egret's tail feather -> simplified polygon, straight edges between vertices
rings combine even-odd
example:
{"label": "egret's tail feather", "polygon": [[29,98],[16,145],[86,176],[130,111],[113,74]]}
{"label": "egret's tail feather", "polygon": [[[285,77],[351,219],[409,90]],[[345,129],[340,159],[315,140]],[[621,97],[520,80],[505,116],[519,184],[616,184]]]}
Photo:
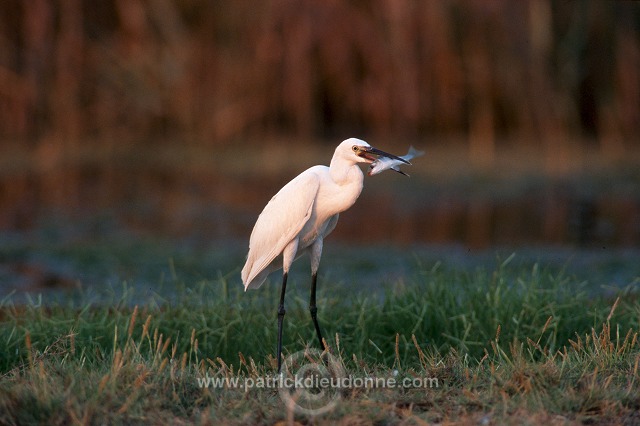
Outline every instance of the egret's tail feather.
{"label": "egret's tail feather", "polygon": [[243,284],[245,288],[245,291],[249,289],[256,289],[260,287],[264,282],[270,273],[278,269],[272,264],[261,270],[254,271],[254,264],[247,263],[244,267],[241,274]]}
{"label": "egret's tail feather", "polygon": [[265,281],[268,274],[264,273],[266,271],[262,271],[262,272],[257,274],[257,275],[250,278],[243,275],[243,282],[245,289],[245,291],[249,289],[255,289],[260,287],[264,282]]}

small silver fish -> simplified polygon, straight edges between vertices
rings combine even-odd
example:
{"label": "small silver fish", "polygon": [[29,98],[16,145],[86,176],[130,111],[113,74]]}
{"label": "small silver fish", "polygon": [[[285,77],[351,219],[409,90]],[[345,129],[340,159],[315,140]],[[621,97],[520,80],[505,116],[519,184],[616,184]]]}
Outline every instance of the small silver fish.
{"label": "small silver fish", "polygon": [[[385,170],[390,169],[395,171],[403,175],[410,176],[404,172],[399,169],[399,165],[404,163],[399,160],[386,157],[378,157],[370,166],[370,168],[367,174],[371,176],[378,174]],[[424,151],[420,151],[416,150],[413,146],[410,146],[408,153],[405,155],[400,157],[408,162],[412,158],[420,156],[424,154]],[[412,163],[408,163],[409,165]]]}

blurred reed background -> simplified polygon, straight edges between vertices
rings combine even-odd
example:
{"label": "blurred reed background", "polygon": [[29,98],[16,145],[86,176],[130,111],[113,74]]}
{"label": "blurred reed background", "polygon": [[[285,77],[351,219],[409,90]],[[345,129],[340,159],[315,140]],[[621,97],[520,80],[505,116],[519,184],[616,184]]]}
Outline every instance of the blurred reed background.
{"label": "blurred reed background", "polygon": [[[350,241],[389,240],[400,243],[461,241],[477,248],[493,244],[538,243],[640,245],[640,2],[569,1],[439,1],[379,0],[361,1],[31,0],[0,3],[0,230],[17,231],[35,228],[52,215],[80,223],[82,218],[99,217],[97,227],[129,228],[175,235],[200,234],[209,238],[247,238],[254,220],[269,197],[292,176],[312,164],[327,164],[335,144],[352,135],[402,155],[411,143],[427,152],[410,170],[411,180],[386,174],[367,181],[356,213],[343,215],[336,237]],[[362,222],[362,214],[377,220]]]}

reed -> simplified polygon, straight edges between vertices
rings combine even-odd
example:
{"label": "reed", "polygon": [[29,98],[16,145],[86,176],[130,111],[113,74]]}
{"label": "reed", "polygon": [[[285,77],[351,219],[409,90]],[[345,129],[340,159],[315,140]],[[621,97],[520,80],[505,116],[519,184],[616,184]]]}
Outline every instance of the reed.
{"label": "reed", "polygon": [[75,0],[58,4],[49,2],[3,3],[0,8],[3,55],[0,64],[0,141],[11,147],[26,146],[43,168],[90,143],[95,149],[113,150],[125,144],[148,148],[180,135],[188,144],[219,145],[255,138],[272,140],[288,135],[308,140],[348,132],[378,138],[422,138],[430,136],[449,141],[460,138],[478,164],[490,165],[503,142],[528,145],[545,152],[549,169],[562,168],[570,163],[573,144],[584,135],[596,140],[602,151],[622,156],[637,146],[640,94],[637,83],[638,34],[637,5],[632,2],[582,2],[565,4],[549,0],[530,2],[495,1],[491,3],[456,1],[432,4],[419,1],[344,3],[282,1],[251,5],[230,1],[211,3],[179,0],[159,2],[107,1],[97,5]]}

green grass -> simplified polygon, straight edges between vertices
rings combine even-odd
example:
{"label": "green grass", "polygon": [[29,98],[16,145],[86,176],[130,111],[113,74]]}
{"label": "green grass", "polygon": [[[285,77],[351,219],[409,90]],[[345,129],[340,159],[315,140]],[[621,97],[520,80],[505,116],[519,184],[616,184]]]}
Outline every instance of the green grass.
{"label": "green grass", "polygon": [[[316,417],[288,409],[275,389],[201,389],[197,379],[209,376],[248,379],[272,376],[275,372],[276,312],[278,292],[273,285],[246,294],[224,275],[213,281],[182,281],[173,275],[165,285],[172,286],[177,296],[165,299],[158,295],[140,303],[134,287],[125,286],[110,300],[95,302],[83,296],[68,302],[44,303],[36,297],[28,304],[15,304],[12,297],[3,300],[0,313],[0,424],[185,423],[272,424],[279,421],[357,424],[421,424],[425,422],[522,423],[632,423],[640,420],[640,303],[635,281],[611,297],[593,297],[588,283],[540,265],[522,268],[509,257],[494,268],[460,271],[437,263],[395,282],[383,295],[335,289],[340,283],[321,282],[318,304],[320,322],[332,355],[347,374],[357,377],[438,378],[438,388],[362,388],[345,390],[335,408]],[[307,309],[307,288],[288,292],[284,335],[286,356],[317,344]]]}

